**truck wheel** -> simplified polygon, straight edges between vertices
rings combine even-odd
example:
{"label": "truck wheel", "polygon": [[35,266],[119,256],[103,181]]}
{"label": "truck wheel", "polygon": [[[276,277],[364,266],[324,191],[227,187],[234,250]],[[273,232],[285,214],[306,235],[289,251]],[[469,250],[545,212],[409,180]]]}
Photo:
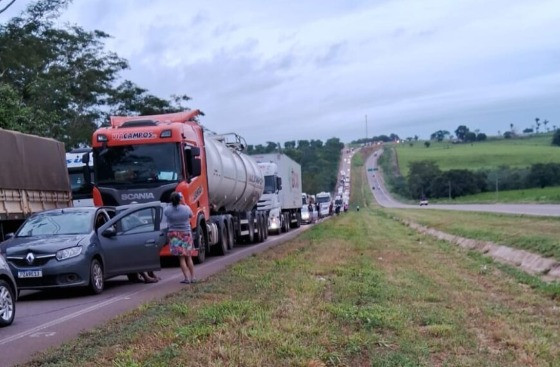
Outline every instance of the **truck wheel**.
{"label": "truck wheel", "polygon": [[228,245],[227,243],[228,239],[227,231],[225,223],[221,222],[217,222],[218,228],[218,236],[219,234],[218,242],[214,247],[217,255],[222,256],[226,254]]}
{"label": "truck wheel", "polygon": [[90,280],[89,285],[90,291],[94,294],[99,294],[103,291],[104,287],[104,280],[103,269],[101,264],[98,259],[93,259],[90,266]]}
{"label": "truck wheel", "polygon": [[193,257],[194,263],[200,264],[204,262],[206,257],[206,253],[207,243],[205,236],[203,232],[203,221],[199,218],[197,225],[197,228],[194,234],[194,242],[195,246],[198,250],[198,255]]}
{"label": "truck wheel", "polygon": [[296,228],[300,228],[302,220],[301,217],[301,212],[297,212],[296,216],[297,220],[297,222],[295,226]]}
{"label": "truck wheel", "polygon": [[263,227],[264,239],[266,240],[268,237],[268,216],[265,214],[263,214]]}
{"label": "truck wheel", "polygon": [[0,327],[8,326],[13,322],[15,315],[16,307],[15,296],[14,291],[11,286],[8,282],[2,279],[0,282]]}
{"label": "truck wheel", "polygon": [[228,218],[226,224],[227,222],[228,240],[228,250],[234,249],[233,248],[235,244],[235,239],[234,234],[233,223],[231,218]]}
{"label": "truck wheel", "polygon": [[252,214],[249,214],[248,218],[248,230],[249,234],[247,238],[249,240],[246,242],[250,243],[253,243],[254,241],[254,232],[255,228],[254,219]]}
{"label": "truck wheel", "polygon": [[257,243],[261,242],[261,237],[262,233],[260,216],[257,213],[255,216],[256,223],[255,226],[256,233],[254,238],[254,242]]}
{"label": "truck wheel", "polygon": [[261,214],[261,220],[262,238],[263,243],[266,240],[267,236],[267,230],[268,232],[267,224],[267,220],[266,216]]}

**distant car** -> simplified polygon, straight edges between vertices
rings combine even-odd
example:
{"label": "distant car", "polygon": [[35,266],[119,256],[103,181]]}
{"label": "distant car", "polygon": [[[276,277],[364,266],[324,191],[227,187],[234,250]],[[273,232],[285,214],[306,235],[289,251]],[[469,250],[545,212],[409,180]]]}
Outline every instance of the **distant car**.
{"label": "distant car", "polygon": [[314,205],[311,205],[311,210],[309,210],[309,206],[305,205],[301,207],[301,216],[302,222],[306,224],[310,224],[315,223],[318,219],[318,213]]}
{"label": "distant car", "polygon": [[0,327],[4,327],[12,324],[15,316],[16,306],[16,302],[18,294],[18,289],[14,278],[11,272],[8,264],[2,254],[0,254]]}
{"label": "distant car", "polygon": [[93,294],[102,293],[106,279],[120,275],[128,275],[131,280],[136,278],[137,272],[160,270],[159,252],[164,241],[161,227],[162,205],[158,202],[131,206],[123,210],[106,207],[79,207],[50,210],[35,214],[27,219],[17,232],[0,245],[0,250],[5,256],[19,289],[41,289],[75,287],[88,287]]}
{"label": "distant car", "polygon": [[426,199],[421,199],[419,205],[422,206],[427,206],[428,204],[428,200]]}

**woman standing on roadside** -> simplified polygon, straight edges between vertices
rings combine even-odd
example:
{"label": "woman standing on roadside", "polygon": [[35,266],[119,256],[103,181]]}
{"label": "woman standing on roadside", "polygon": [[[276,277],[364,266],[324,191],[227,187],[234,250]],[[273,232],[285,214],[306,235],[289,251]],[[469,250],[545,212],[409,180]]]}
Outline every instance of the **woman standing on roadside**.
{"label": "woman standing on roadside", "polygon": [[165,208],[164,212],[168,225],[168,237],[171,255],[179,256],[180,267],[185,278],[180,282],[186,284],[197,282],[194,276],[194,267],[192,259],[197,253],[193,245],[193,238],[190,223],[190,219],[193,214],[189,206],[185,204],[182,194],[179,192],[175,192],[170,195],[171,205]]}

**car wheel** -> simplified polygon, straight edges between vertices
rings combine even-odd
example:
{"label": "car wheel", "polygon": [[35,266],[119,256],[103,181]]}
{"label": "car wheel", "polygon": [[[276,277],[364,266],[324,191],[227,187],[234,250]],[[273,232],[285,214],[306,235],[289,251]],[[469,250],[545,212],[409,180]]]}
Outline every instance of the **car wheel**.
{"label": "car wheel", "polygon": [[15,315],[15,311],[16,309],[14,292],[9,283],[4,280],[0,280],[0,327],[8,326],[13,322]]}
{"label": "car wheel", "polygon": [[89,286],[92,293],[94,294],[98,294],[102,292],[104,288],[104,282],[103,269],[99,260],[93,259],[90,266],[90,282]]}

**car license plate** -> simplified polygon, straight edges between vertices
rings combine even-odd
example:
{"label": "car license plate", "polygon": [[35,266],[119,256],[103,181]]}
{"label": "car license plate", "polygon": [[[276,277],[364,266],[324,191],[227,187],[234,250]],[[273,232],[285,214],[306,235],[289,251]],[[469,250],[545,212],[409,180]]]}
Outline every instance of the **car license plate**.
{"label": "car license plate", "polygon": [[43,276],[42,274],[42,270],[40,269],[38,270],[34,270],[18,271],[18,278],[38,278]]}

